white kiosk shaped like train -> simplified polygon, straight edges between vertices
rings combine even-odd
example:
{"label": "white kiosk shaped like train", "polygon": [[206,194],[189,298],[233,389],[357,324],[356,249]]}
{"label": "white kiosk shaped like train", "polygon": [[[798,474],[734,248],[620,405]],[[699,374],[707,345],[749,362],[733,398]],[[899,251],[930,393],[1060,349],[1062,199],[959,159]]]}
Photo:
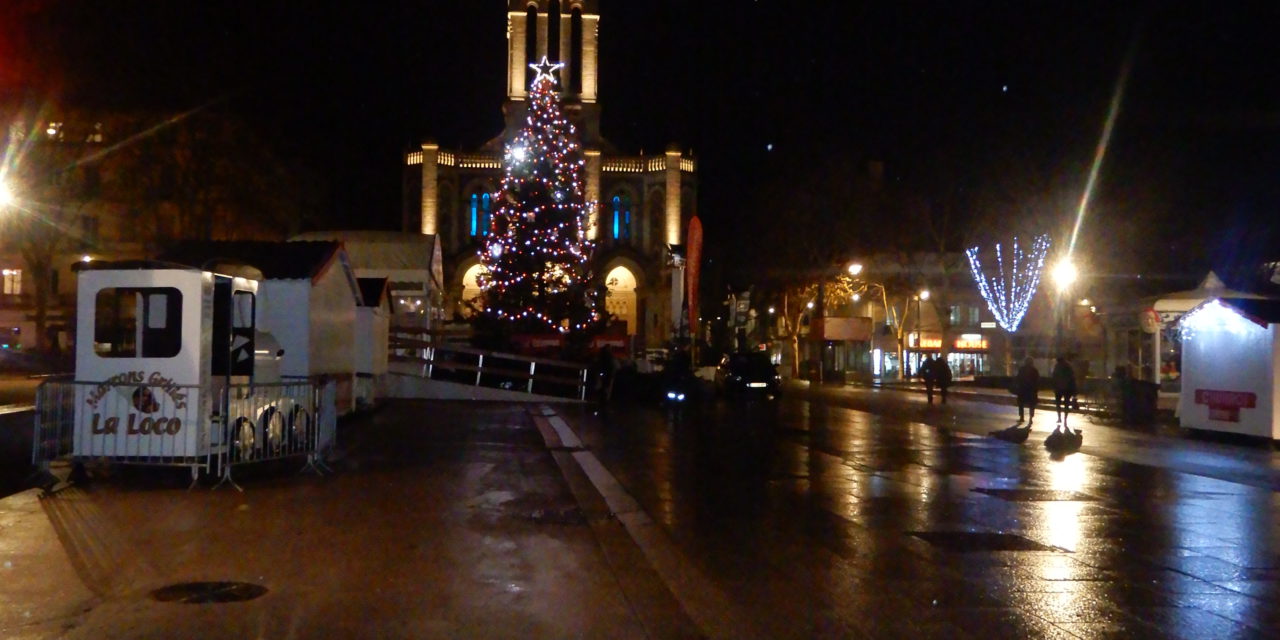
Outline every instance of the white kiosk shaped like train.
{"label": "white kiosk shaped like train", "polygon": [[237,464],[302,455],[310,466],[316,466],[318,397],[310,380],[280,382],[279,360],[283,353],[273,336],[255,330],[257,295],[261,274],[251,267],[220,265],[202,269],[156,262],[91,263],[79,268],[75,365],[75,380],[43,384],[38,402],[36,458],[48,460],[70,453],[73,459],[190,467],[194,484],[201,474],[214,474],[232,485],[231,470]]}

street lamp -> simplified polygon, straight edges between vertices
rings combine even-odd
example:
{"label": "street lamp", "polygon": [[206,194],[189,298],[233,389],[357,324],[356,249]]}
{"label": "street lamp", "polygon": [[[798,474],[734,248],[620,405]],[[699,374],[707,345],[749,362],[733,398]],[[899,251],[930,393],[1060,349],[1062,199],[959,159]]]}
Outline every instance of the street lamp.
{"label": "street lamp", "polygon": [[1070,258],[1062,258],[1053,268],[1051,274],[1060,292],[1065,292],[1075,282],[1078,277],[1078,270]]}
{"label": "street lamp", "polygon": [[1056,356],[1062,356],[1064,351],[1064,340],[1066,316],[1067,312],[1066,304],[1067,294],[1077,279],[1079,274],[1078,269],[1069,257],[1064,257],[1054,266],[1051,273],[1059,292],[1058,300],[1055,306],[1056,315],[1055,340]]}
{"label": "street lamp", "polygon": [[0,207],[7,207],[15,203],[15,198],[12,190],[7,181],[0,177]]}
{"label": "street lamp", "polygon": [[855,262],[848,265],[847,270],[850,276],[856,277],[861,273],[863,269],[863,264]]}

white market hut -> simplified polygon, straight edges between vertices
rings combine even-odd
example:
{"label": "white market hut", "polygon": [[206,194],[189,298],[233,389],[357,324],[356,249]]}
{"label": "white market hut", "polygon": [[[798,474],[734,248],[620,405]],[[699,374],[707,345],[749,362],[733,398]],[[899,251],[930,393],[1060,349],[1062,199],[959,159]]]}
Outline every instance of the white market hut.
{"label": "white market hut", "polygon": [[1183,371],[1179,403],[1180,421],[1183,427],[1280,439],[1280,300],[1268,299],[1220,297],[1206,301],[1187,312],[1181,319]]}
{"label": "white market hut", "polygon": [[360,394],[361,397],[372,397],[378,380],[388,372],[388,347],[390,323],[390,310],[389,281],[385,278],[356,278],[361,292],[361,302],[356,311],[356,320],[354,331],[356,383],[358,387],[369,386],[369,394]]}
{"label": "white market hut", "polygon": [[294,236],[290,241],[340,241],[344,246],[356,278],[387,278],[392,326],[429,330],[435,328],[443,313],[443,272],[441,247],[437,235],[406,232],[363,230],[332,230],[308,232]]}
{"label": "white market hut", "polygon": [[353,327],[357,326],[357,310],[362,300],[360,289],[341,242],[247,242],[199,242],[182,244],[166,255],[166,259],[196,266],[215,261],[237,261],[257,267],[262,273],[254,314],[259,330],[273,334],[284,351],[280,366],[281,378],[332,378],[336,383],[336,409],[339,414],[349,413],[359,403],[372,401],[371,397],[361,397],[360,393],[372,393],[372,385],[357,385],[357,355]]}

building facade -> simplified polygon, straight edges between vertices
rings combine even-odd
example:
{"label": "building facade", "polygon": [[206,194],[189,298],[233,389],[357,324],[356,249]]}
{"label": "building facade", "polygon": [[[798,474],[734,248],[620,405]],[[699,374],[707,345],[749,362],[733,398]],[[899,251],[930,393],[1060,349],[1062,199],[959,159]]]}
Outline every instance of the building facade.
{"label": "building facade", "polygon": [[503,171],[502,158],[505,143],[515,137],[527,112],[528,89],[535,75],[528,66],[544,57],[562,64],[560,80],[564,112],[577,128],[585,157],[585,197],[592,206],[587,231],[596,246],[592,267],[608,288],[606,307],[618,329],[633,337],[636,348],[661,345],[679,330],[680,309],[673,310],[672,287],[679,288],[682,271],[671,266],[683,245],[688,224],[697,207],[696,161],[672,144],[660,155],[627,154],[614,147],[600,132],[597,0],[508,0],[506,98],[502,106],[506,124],[503,132],[477,149],[446,149],[429,139],[405,154],[404,230],[439,235],[443,252],[447,313],[456,318],[474,314],[480,291],[477,281],[480,269],[477,251],[487,233]]}

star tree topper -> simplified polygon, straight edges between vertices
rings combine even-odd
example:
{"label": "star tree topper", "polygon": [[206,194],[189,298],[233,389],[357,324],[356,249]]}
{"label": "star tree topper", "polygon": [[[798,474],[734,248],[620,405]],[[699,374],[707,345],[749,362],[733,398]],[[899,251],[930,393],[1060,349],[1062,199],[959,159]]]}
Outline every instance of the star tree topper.
{"label": "star tree topper", "polygon": [[560,62],[554,63],[549,62],[548,58],[544,55],[539,63],[532,63],[528,66],[536,71],[536,75],[534,81],[535,84],[540,81],[545,77],[549,78],[553,82],[558,82],[558,76],[556,72],[563,68],[564,64]]}

